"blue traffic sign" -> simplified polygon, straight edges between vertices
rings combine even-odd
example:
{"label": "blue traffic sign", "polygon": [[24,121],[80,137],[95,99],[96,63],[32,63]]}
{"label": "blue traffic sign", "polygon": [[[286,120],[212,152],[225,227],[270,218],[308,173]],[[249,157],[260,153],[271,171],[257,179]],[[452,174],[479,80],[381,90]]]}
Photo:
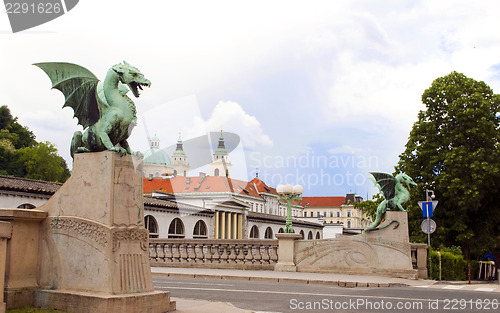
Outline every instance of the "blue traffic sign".
{"label": "blue traffic sign", "polygon": [[433,203],[431,202],[424,202],[423,201],[422,206],[423,217],[433,217]]}

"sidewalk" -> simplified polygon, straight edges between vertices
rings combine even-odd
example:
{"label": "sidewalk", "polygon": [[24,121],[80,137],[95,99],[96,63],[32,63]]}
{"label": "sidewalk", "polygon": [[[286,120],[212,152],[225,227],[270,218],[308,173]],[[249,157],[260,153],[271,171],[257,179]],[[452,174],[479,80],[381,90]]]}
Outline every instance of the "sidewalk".
{"label": "sidewalk", "polygon": [[[243,270],[221,269],[189,268],[151,267],[152,275],[166,275],[169,277],[180,277],[203,278],[227,279],[269,281],[276,282],[288,282],[310,284],[324,284],[348,288],[359,287],[366,287],[375,288],[384,287],[405,286],[423,288],[434,288],[471,290],[500,292],[500,285],[495,283],[482,283],[474,282],[469,286],[466,281],[459,285],[455,282],[439,282],[432,280],[421,279],[417,280],[370,275],[357,275],[293,272],[280,272],[261,270]],[[230,313],[234,312],[241,313],[250,313],[251,311],[240,309],[235,307],[229,303],[179,298],[173,298],[177,303],[177,313],[202,313],[211,312]]]}
{"label": "sidewalk", "polygon": [[292,272],[281,272],[261,270],[243,270],[221,269],[191,268],[151,267],[152,273],[160,275],[167,275],[170,277],[180,276],[185,277],[194,277],[224,279],[254,280],[280,282],[291,282],[311,284],[320,284],[337,285],[341,287],[380,287],[403,286],[423,286],[432,285],[436,283],[435,281],[421,279],[417,280],[370,275],[357,275],[318,273]]}

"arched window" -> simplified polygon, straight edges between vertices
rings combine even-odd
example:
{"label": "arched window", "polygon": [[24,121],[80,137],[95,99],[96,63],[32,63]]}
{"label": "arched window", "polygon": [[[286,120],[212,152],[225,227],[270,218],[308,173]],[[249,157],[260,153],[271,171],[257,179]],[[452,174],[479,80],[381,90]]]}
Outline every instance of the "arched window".
{"label": "arched window", "polygon": [[301,239],[302,239],[306,238],[304,236],[304,231],[302,230],[301,229],[299,234],[301,235]]}
{"label": "arched window", "polygon": [[148,229],[150,238],[157,238],[159,237],[158,232],[158,225],[156,220],[153,216],[149,215],[147,215],[146,217],[145,215],[144,222],[145,228]]}
{"label": "arched window", "polygon": [[168,232],[168,238],[184,238],[184,226],[182,222],[179,218],[175,218],[170,224]]}
{"label": "arched window", "polygon": [[348,221],[347,224],[347,228],[351,228],[351,221]]}
{"label": "arched window", "polygon": [[207,227],[204,221],[200,220],[199,219],[195,225],[193,233],[193,238],[199,238],[204,239],[208,238],[207,233]]}
{"label": "arched window", "polygon": [[185,170],[183,173],[184,177],[186,177],[187,173]]}
{"label": "arched window", "polygon": [[316,239],[321,239],[320,233],[318,231],[316,234]]}
{"label": "arched window", "polygon": [[267,227],[265,233],[265,237],[263,238],[268,239],[273,239],[273,232],[271,228],[272,227]]}
{"label": "arched window", "polygon": [[160,173],[158,172],[156,172],[155,175],[155,177],[160,177]]}
{"label": "arched window", "polygon": [[313,238],[313,236],[312,231],[309,231],[308,236],[308,240],[312,240]]}
{"label": "arched window", "polygon": [[226,169],[226,177],[229,177],[229,171],[230,170]]}
{"label": "arched window", "polygon": [[28,203],[25,203],[20,205],[16,208],[27,209],[32,209],[36,208],[36,206],[32,204]]}
{"label": "arched window", "polygon": [[259,238],[259,230],[257,226],[255,224],[251,229],[249,238]]}
{"label": "arched window", "polygon": [[281,227],[278,231],[278,233],[284,233],[284,229],[282,228]]}
{"label": "arched window", "polygon": [[176,177],[177,175],[177,170],[174,170],[173,172],[173,176]]}
{"label": "arched window", "polygon": [[219,176],[219,170],[217,167],[214,171],[214,176]]}

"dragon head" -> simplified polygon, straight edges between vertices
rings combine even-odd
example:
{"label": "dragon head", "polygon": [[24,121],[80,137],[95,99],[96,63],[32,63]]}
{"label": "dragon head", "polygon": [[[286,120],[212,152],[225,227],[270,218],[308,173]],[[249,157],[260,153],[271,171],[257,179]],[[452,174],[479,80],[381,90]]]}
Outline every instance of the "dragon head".
{"label": "dragon head", "polygon": [[112,68],[119,76],[120,82],[127,85],[134,95],[135,97],[139,97],[139,89],[142,90],[142,87],[145,86],[150,87],[151,83],[148,79],[146,79],[142,73],[135,67],[131,65],[124,61],[123,64],[118,64],[113,66]]}
{"label": "dragon head", "polygon": [[413,180],[411,177],[404,173],[400,173],[396,175],[396,180],[402,184],[405,184],[409,190],[410,186],[417,186],[417,185]]}

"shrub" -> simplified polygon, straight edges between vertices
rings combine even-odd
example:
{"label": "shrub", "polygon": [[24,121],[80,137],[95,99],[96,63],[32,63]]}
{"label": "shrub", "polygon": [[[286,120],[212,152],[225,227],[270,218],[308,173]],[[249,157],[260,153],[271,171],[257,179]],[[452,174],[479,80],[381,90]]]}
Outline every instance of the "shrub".
{"label": "shrub", "polygon": [[[463,281],[468,279],[468,262],[463,259],[463,257],[460,253],[456,248],[452,247],[453,248],[443,249],[441,251],[441,279],[446,280]],[[430,252],[431,259],[431,263],[430,272],[434,279],[439,279],[439,259],[438,252],[432,249]],[[476,277],[477,269],[474,271],[477,262],[474,262],[474,264],[471,264],[471,273],[473,273],[472,279]]]}

